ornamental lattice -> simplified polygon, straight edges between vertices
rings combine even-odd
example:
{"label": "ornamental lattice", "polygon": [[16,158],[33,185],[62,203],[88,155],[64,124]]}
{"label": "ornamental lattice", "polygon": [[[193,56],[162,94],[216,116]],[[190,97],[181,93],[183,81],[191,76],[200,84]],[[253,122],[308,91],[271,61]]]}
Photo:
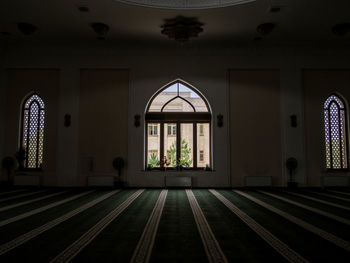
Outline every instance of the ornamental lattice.
{"label": "ornamental lattice", "polygon": [[37,94],[33,94],[24,102],[23,113],[22,134],[22,138],[21,145],[25,152],[25,158],[24,167],[28,169],[38,169],[42,168],[43,152],[44,129],[45,117],[45,106],[43,101]]}
{"label": "ornamental lattice", "polygon": [[340,98],[335,95],[330,95],[327,99],[324,104],[324,113],[325,135],[326,157],[326,168],[331,169],[346,169],[348,165],[347,156],[347,140],[346,111],[344,102]]}

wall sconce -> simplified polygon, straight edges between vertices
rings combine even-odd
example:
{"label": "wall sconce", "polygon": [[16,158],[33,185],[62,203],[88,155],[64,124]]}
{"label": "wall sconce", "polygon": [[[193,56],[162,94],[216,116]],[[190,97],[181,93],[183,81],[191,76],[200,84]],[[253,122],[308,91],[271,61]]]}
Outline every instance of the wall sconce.
{"label": "wall sconce", "polygon": [[297,127],[297,116],[295,115],[290,115],[290,119],[291,127],[295,127],[293,128]]}
{"label": "wall sconce", "polygon": [[223,127],[223,116],[224,115],[220,114],[218,115],[217,116],[217,126],[219,127]]}
{"label": "wall sconce", "polygon": [[65,127],[69,127],[71,124],[71,115],[69,114],[65,114],[64,117],[64,125]]}
{"label": "wall sconce", "polygon": [[140,125],[140,120],[141,116],[137,114],[134,116],[134,125],[135,127],[139,127]]}

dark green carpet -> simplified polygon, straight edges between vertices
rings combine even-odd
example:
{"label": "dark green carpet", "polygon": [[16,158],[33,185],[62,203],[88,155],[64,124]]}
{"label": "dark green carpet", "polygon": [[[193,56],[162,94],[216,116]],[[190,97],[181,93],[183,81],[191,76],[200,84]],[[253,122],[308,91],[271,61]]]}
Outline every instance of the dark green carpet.
{"label": "dark green carpet", "polygon": [[[150,260],[152,262],[208,262],[207,258],[185,190],[170,189],[168,194],[155,238]],[[243,222],[220,201],[206,189],[195,189],[193,192],[214,235],[229,262],[282,262],[286,260]],[[162,190],[146,190],[100,233],[74,258],[72,262],[129,262],[132,256],[161,191]],[[121,191],[39,235],[10,251],[0,256],[0,262],[49,262],[73,243],[109,213],[135,193],[137,189],[130,189]],[[230,190],[216,190],[278,238],[310,262],[349,262],[350,253],[343,249],[234,192]],[[0,227],[0,246],[29,231],[45,224],[112,191],[107,189],[96,189],[92,193],[7,225]],[[242,190],[246,193],[302,220],[349,242],[350,238],[350,229],[347,225],[253,190]],[[0,212],[0,221],[13,217],[84,192],[87,189],[67,189],[47,188],[46,192],[2,202],[1,198],[13,197],[39,190],[35,189],[14,193],[0,192],[0,207],[18,203],[64,190],[70,190],[66,193]],[[350,220],[349,211],[288,194],[279,190],[270,189],[269,192]],[[322,196],[312,193],[300,191],[300,193],[345,206],[350,207],[350,202]],[[349,196],[339,193],[328,193],[333,195],[348,198]]]}

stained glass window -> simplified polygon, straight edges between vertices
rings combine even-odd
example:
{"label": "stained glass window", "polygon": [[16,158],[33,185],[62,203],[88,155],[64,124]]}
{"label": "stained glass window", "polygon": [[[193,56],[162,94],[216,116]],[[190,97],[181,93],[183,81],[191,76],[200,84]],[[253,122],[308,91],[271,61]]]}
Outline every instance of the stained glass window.
{"label": "stained glass window", "polygon": [[25,155],[24,168],[31,169],[38,169],[42,168],[43,156],[44,125],[45,121],[45,105],[42,99],[36,94],[32,94],[24,101],[22,115],[22,132],[21,147],[25,150]]}
{"label": "stained glass window", "polygon": [[346,169],[348,165],[347,152],[347,139],[346,110],[344,102],[337,96],[333,94],[327,98],[324,104],[324,118],[326,158],[326,168],[331,169]]}

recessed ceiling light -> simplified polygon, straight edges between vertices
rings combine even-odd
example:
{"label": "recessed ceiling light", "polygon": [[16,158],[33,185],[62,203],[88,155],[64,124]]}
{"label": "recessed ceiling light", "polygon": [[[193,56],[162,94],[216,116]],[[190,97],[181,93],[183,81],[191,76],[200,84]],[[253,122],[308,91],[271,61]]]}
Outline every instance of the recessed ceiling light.
{"label": "recessed ceiling light", "polygon": [[281,11],[281,7],[279,6],[272,6],[269,11],[271,13],[277,13]]}
{"label": "recessed ceiling light", "polygon": [[78,9],[80,12],[89,12],[89,8],[86,6],[79,6]]}
{"label": "recessed ceiling light", "polygon": [[337,35],[338,36],[343,36],[349,32],[350,30],[350,23],[339,23],[341,24],[337,24],[332,27],[332,30],[333,34]]}
{"label": "recessed ceiling light", "polygon": [[270,34],[272,32],[276,25],[273,23],[264,23],[257,26],[257,29],[256,29],[259,34],[263,36]]}
{"label": "recessed ceiling light", "polygon": [[100,40],[104,40],[105,39],[105,35],[107,34],[109,30],[109,26],[103,23],[97,22],[89,24],[91,27],[95,32],[98,36],[99,41]]}
{"label": "recessed ceiling light", "polygon": [[1,35],[4,36],[10,36],[11,34],[12,33],[8,32],[4,31],[6,32],[1,32]]}
{"label": "recessed ceiling light", "polygon": [[21,22],[17,24],[18,29],[25,35],[30,35],[34,33],[35,31],[36,33],[37,27],[34,25],[29,23]]}

